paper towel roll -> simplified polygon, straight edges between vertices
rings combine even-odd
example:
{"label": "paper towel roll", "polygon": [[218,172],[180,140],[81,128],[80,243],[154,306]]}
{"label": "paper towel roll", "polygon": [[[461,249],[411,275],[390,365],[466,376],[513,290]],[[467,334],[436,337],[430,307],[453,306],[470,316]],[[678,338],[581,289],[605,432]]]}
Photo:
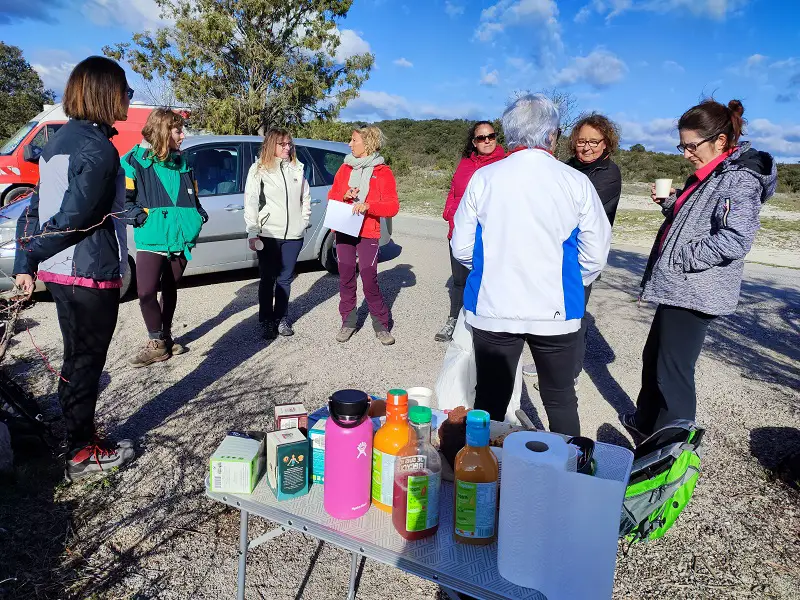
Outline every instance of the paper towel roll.
{"label": "paper towel roll", "polygon": [[[498,569],[502,577],[517,585],[538,589],[546,594],[542,587],[543,579],[547,577],[546,569],[539,568],[552,562],[547,559],[553,550],[548,530],[558,526],[558,521],[566,516],[569,510],[558,493],[558,478],[566,472],[569,459],[569,449],[565,439],[552,433],[527,431],[510,434],[503,444],[503,476],[501,486],[498,526]],[[562,563],[565,568],[573,569],[574,565],[563,555],[554,564]]]}

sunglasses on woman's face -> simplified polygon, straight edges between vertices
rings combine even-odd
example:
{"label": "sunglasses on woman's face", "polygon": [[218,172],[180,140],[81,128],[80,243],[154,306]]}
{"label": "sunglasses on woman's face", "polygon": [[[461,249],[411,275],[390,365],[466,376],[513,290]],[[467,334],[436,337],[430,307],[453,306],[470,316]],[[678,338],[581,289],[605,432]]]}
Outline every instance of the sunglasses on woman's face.
{"label": "sunglasses on woman's face", "polygon": [[132,88],[128,87],[127,88],[126,92],[128,100],[132,100],[134,96],[134,91]]}
{"label": "sunglasses on woman's face", "polygon": [[484,135],[478,135],[473,138],[474,143],[485,143],[496,140],[497,134],[495,133]]}

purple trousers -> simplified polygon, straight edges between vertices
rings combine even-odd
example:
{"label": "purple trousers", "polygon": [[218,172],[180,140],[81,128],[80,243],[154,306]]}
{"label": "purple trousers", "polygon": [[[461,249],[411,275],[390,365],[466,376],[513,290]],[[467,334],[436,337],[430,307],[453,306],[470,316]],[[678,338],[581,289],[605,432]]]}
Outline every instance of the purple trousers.
{"label": "purple trousers", "polygon": [[364,292],[375,331],[389,329],[390,319],[389,310],[383,298],[378,283],[378,263],[379,239],[355,237],[336,232],[336,248],[340,280],[340,299],[339,310],[344,326],[355,328],[357,323],[357,279],[356,260],[358,260],[358,269],[360,273]]}

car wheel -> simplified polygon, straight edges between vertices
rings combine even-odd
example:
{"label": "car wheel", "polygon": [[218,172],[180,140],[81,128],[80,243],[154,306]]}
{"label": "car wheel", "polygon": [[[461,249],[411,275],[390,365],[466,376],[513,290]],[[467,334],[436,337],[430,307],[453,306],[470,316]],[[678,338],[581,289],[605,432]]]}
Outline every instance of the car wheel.
{"label": "car wheel", "polygon": [[9,205],[21,199],[34,191],[33,188],[27,187],[18,187],[8,192],[3,200],[3,206]]}
{"label": "car wheel", "polygon": [[320,255],[320,261],[325,269],[332,274],[338,274],[338,262],[336,253],[335,234],[329,231],[323,243]]}
{"label": "car wheel", "polygon": [[132,257],[128,256],[128,267],[125,272],[120,292],[120,302],[124,301],[136,289],[135,272],[135,262]]}

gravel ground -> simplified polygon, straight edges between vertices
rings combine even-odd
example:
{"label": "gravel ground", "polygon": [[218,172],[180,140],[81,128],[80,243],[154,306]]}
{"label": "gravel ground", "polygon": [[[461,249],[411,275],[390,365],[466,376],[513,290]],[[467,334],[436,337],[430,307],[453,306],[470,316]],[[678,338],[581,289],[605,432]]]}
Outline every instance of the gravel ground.
{"label": "gravel ground", "polygon": [[[97,418],[106,432],[135,439],[142,449],[134,465],[106,479],[67,487],[59,483],[59,471],[48,460],[21,461],[17,486],[0,487],[0,598],[229,598],[235,588],[238,515],[204,498],[201,487],[209,456],[225,431],[232,428],[269,429],[273,403],[300,400],[311,410],[321,406],[331,391],[350,386],[380,393],[394,386],[434,385],[446,347],[432,340],[446,316],[449,267],[443,220],[401,216],[395,220],[394,242],[381,266],[380,280],[396,322],[397,345],[385,349],[376,341],[369,322],[347,345],[336,344],[338,280],[322,271],[306,270],[296,278],[290,310],[297,335],[266,344],[257,335],[257,283],[254,272],[188,278],[180,294],[175,330],[190,352],[142,371],[128,368],[125,360],[143,341],[144,328],[136,301],[124,303],[103,378]],[[708,427],[704,472],[692,503],[664,540],[620,550],[614,598],[800,598],[800,497],[783,481],[788,453],[800,450],[800,271],[748,264],[741,308],[737,315],[714,322],[697,368],[700,421]],[[632,407],[638,391],[641,352],[654,310],[635,303],[644,258],[641,248],[614,247],[609,267],[593,290],[586,370],[578,388],[583,434],[616,444],[631,445],[615,415]],[[255,551],[248,563],[248,598],[300,598],[345,598],[350,560],[343,551],[291,532]],[[360,580],[358,598],[437,598],[436,585],[367,560]],[[52,410],[57,383],[24,333],[16,338],[6,362]],[[45,299],[23,314],[39,348],[56,368],[60,363],[60,340],[53,304]],[[526,384],[523,405],[538,423],[546,418],[535,388]],[[270,526],[256,520],[253,535]]]}

